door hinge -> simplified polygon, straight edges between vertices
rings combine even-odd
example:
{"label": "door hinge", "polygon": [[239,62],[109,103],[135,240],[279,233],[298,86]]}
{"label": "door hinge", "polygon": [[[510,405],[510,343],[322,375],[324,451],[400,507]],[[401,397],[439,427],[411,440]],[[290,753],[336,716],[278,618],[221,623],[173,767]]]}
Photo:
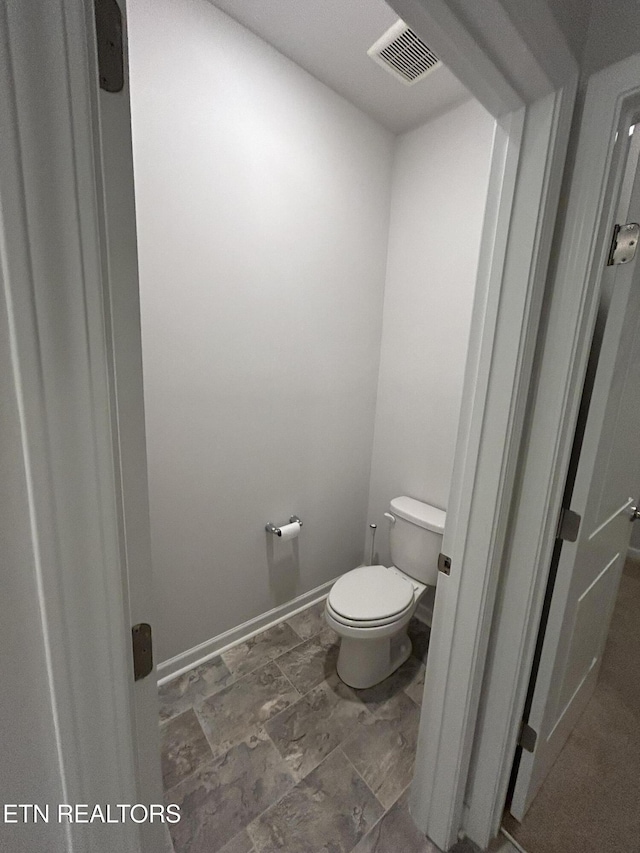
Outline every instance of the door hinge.
{"label": "door hinge", "polygon": [[451,558],[441,552],[438,557],[438,570],[444,574],[450,575],[451,567]]}
{"label": "door hinge", "polygon": [[139,680],[150,674],[153,668],[152,631],[150,624],[146,623],[140,623],[132,626],[132,641],[134,672],[134,680]]}
{"label": "door hinge", "polygon": [[518,741],[518,745],[528,752],[533,753],[535,750],[537,739],[537,732],[528,724],[523,721]]}
{"label": "door hinge", "polygon": [[578,537],[581,521],[581,516],[568,508],[562,508],[560,514],[556,538],[571,542],[575,542]]}
{"label": "door hinge", "polygon": [[121,92],[124,85],[124,61],[123,56],[122,13],[116,0],[94,0],[95,19],[97,42],[97,53],[99,80],[100,87],[107,92]]}
{"label": "door hinge", "polygon": [[636,223],[628,223],[621,225],[615,225],[607,265],[613,265],[629,263],[634,258],[640,234],[640,225]]}

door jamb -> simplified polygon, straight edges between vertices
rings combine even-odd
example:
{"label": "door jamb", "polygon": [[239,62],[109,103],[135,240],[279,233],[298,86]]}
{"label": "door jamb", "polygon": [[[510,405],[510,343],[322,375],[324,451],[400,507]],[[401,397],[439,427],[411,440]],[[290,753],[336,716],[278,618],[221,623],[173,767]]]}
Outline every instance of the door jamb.
{"label": "door jamb", "polygon": [[[420,829],[442,849],[447,850],[465,828],[463,807],[493,611],[509,522],[553,234],[577,85],[577,66],[545,4],[510,2],[508,15],[500,3],[490,0],[491,13],[471,1],[390,0],[395,10],[423,37],[498,120],[493,155],[452,484],[443,547],[452,560],[451,574],[438,580],[410,811]],[[526,55],[528,64],[524,80],[519,59]]]}
{"label": "door jamb", "polygon": [[624,114],[640,93],[640,54],[595,74],[588,83],[566,216],[540,350],[537,385],[535,389],[510,538],[505,557],[499,597],[469,779],[465,829],[470,838],[483,847],[498,833],[524,706],[553,547],[598,302],[600,282],[615,213],[612,190],[624,166],[623,158],[616,158],[615,135]]}
{"label": "door jamb", "polygon": [[[30,488],[31,537],[38,564],[32,567],[38,594],[33,607],[39,616],[48,671],[47,691],[57,732],[58,783],[68,804],[145,803],[135,766],[136,746],[132,706],[133,669],[118,522],[109,368],[102,263],[105,234],[98,200],[99,154],[95,147],[96,79],[92,5],[81,0],[27,0],[0,4],[0,48],[3,155],[0,159],[0,244],[2,248],[1,282],[11,331],[11,370],[20,406],[24,472]],[[86,824],[71,822],[65,827],[68,849],[98,853],[146,851],[137,823],[111,823],[108,834]]]}

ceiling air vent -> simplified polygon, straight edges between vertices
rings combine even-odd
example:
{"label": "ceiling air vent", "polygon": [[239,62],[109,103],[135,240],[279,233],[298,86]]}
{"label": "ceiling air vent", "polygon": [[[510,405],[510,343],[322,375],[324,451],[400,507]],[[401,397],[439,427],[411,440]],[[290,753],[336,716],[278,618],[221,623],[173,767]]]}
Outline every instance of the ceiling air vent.
{"label": "ceiling air vent", "polygon": [[413,85],[442,64],[432,51],[416,34],[410,27],[399,19],[367,52],[371,58],[399,79],[406,85]]}

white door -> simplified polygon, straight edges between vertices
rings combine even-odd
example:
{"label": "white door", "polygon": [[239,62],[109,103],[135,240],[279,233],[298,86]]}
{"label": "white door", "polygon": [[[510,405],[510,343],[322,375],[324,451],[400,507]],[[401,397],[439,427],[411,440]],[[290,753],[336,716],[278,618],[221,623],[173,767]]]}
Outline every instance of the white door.
{"label": "white door", "polygon": [[[522,819],[589,700],[595,687],[631,531],[631,508],[640,496],[640,457],[637,428],[640,418],[640,261],[607,267],[602,280],[602,332],[597,327],[586,387],[592,386],[590,401],[583,400],[583,433],[570,507],[582,517],[577,541],[562,544],[528,722],[538,735],[533,754],[523,750],[510,809],[515,818]],[[617,210],[617,223],[640,222],[640,171],[637,167],[640,139],[633,137]]]}

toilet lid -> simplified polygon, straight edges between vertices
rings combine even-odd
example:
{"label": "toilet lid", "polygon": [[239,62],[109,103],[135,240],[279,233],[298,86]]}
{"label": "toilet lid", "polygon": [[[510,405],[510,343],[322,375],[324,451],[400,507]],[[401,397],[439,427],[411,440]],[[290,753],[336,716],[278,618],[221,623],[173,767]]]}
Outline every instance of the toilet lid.
{"label": "toilet lid", "polygon": [[348,619],[366,621],[387,618],[405,611],[414,599],[414,589],[411,583],[398,574],[380,565],[354,569],[338,579],[330,591],[328,599],[331,607],[336,613]]}

